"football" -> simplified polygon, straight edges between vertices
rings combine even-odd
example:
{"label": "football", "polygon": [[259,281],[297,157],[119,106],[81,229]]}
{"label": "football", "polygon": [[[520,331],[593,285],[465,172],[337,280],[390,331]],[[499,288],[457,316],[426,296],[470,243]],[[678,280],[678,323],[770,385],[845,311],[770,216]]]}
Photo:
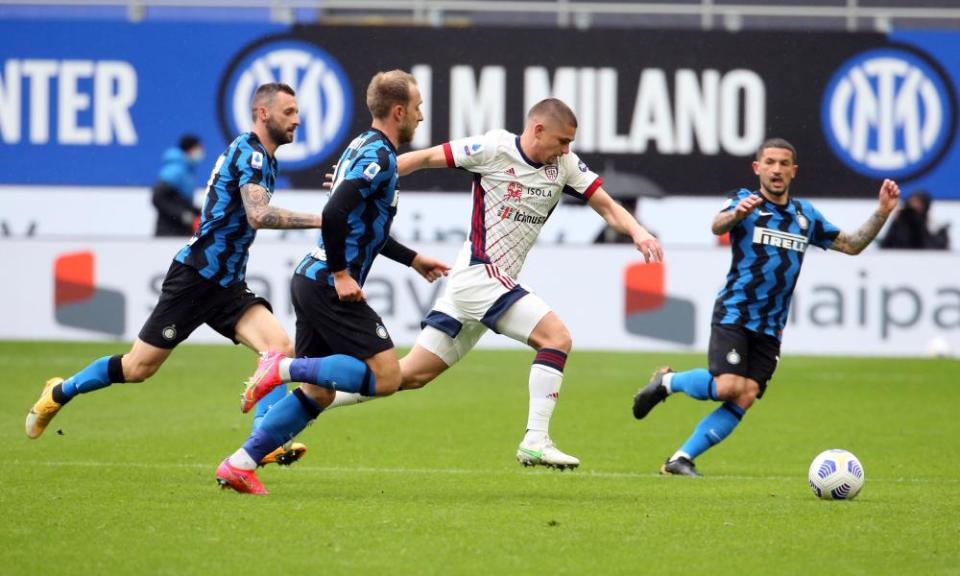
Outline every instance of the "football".
{"label": "football", "polygon": [[858,458],[848,451],[840,449],[832,449],[823,452],[816,456],[810,465],[808,473],[809,484],[814,494],[821,499],[834,500],[849,500],[855,498],[862,489],[865,477],[863,467]]}

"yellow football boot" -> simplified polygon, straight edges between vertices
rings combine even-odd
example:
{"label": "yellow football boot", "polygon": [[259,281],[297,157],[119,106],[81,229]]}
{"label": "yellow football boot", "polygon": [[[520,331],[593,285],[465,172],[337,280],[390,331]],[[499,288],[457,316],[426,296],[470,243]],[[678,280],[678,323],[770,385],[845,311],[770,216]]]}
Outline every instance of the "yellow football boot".
{"label": "yellow football boot", "polygon": [[54,377],[47,381],[39,398],[28,413],[25,426],[27,436],[32,439],[35,439],[42,435],[49,423],[62,407],[62,405],[54,401],[52,394],[53,387],[63,382],[64,378]]}
{"label": "yellow football boot", "polygon": [[272,452],[263,457],[259,464],[261,467],[270,464],[275,463],[282,466],[289,466],[296,462],[305,455],[307,448],[303,443],[293,442],[281,446]]}

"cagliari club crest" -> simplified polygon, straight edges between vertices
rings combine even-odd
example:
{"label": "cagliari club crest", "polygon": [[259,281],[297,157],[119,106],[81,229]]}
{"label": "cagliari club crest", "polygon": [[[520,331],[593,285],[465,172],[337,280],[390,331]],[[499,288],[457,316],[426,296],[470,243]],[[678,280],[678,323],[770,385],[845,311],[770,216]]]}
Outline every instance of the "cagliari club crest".
{"label": "cagliari club crest", "polygon": [[555,181],[558,175],[558,169],[557,165],[547,165],[544,169],[546,178],[551,181]]}

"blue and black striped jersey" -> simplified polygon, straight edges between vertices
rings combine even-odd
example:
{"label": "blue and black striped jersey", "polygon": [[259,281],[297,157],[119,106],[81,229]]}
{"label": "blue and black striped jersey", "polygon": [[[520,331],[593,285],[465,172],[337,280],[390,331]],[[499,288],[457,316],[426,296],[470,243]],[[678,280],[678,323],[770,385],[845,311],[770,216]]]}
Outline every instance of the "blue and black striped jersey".
{"label": "blue and black striped jersey", "polygon": [[[780,339],[786,322],[792,296],[807,247],[812,244],[826,250],[841,232],[806,200],[792,199],[783,207],[766,200],[730,231],[732,259],[725,286],[719,293],[715,303],[713,323],[739,325],[756,332],[768,334]],[[741,189],[731,195],[721,211],[732,211],[741,200],[757,192]]]}
{"label": "blue and black striped jersey", "polygon": [[305,257],[295,270],[298,274],[334,285],[332,272],[346,269],[359,284],[363,285],[374,259],[388,241],[390,228],[397,209],[399,197],[397,189],[398,177],[396,151],[386,135],[375,129],[370,129],[353,140],[340,157],[334,177],[331,196],[323,212],[323,226],[317,248]]}
{"label": "blue and black striped jersey", "polygon": [[253,132],[239,135],[217,160],[208,183],[198,231],[188,243],[175,257],[177,261],[195,268],[204,277],[225,287],[244,280],[250,247],[257,231],[249,224],[239,189],[246,184],[258,184],[273,195],[278,169],[276,159],[268,155],[258,137]]}

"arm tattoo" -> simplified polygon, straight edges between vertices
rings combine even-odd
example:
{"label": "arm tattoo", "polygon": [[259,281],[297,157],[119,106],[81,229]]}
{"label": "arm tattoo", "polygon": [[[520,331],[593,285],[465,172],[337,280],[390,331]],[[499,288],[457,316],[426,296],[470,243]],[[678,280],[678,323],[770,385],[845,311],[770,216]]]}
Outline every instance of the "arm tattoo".
{"label": "arm tattoo", "polygon": [[268,191],[263,187],[256,184],[247,184],[241,187],[241,194],[244,205],[248,210],[253,207],[266,207],[270,198]]}
{"label": "arm tattoo", "polygon": [[845,253],[854,255],[858,254],[874,240],[886,221],[888,215],[876,210],[866,222],[853,233],[840,232],[840,233],[829,248]]}
{"label": "arm tattoo", "polygon": [[248,220],[254,228],[283,229],[319,228],[321,223],[320,216],[306,213],[294,212],[285,209],[269,206],[270,194],[265,188],[256,184],[247,184],[241,187],[241,195]]}
{"label": "arm tattoo", "polygon": [[714,217],[711,229],[715,235],[722,235],[730,231],[739,222],[735,211],[728,212],[723,212]]}

